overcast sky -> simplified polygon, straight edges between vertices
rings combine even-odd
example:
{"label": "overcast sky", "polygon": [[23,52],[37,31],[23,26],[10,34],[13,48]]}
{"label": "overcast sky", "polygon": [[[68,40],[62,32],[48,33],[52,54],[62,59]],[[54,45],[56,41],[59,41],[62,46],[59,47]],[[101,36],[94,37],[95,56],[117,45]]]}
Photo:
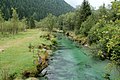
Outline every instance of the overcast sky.
{"label": "overcast sky", "polygon": [[[111,1],[114,1],[112,0],[88,0],[91,5],[96,8],[97,8],[103,4],[104,2],[106,5],[110,4]],[[84,0],[65,0],[65,1],[74,7],[76,7],[76,5],[80,5],[83,1]]]}

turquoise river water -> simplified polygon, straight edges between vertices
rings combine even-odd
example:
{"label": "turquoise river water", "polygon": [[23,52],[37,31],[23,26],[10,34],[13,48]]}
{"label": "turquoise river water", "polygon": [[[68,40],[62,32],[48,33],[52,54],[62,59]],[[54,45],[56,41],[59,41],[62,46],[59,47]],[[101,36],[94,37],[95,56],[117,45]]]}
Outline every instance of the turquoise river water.
{"label": "turquoise river water", "polygon": [[[48,80],[105,80],[104,77],[105,71],[106,71],[105,67],[108,63],[109,61],[105,60],[107,61],[96,60],[98,59],[93,59],[89,54],[89,52],[85,51],[86,50],[82,47],[80,48],[76,47],[76,44],[64,36],[62,36],[61,39],[58,40],[59,44],[58,43],[59,47],[58,50],[54,52],[54,56],[53,54],[52,58],[49,63],[50,64],[47,69],[47,73],[49,74],[45,75],[48,77]],[[114,78],[115,74],[113,72],[113,75],[109,77],[112,78],[109,80],[114,80]]]}

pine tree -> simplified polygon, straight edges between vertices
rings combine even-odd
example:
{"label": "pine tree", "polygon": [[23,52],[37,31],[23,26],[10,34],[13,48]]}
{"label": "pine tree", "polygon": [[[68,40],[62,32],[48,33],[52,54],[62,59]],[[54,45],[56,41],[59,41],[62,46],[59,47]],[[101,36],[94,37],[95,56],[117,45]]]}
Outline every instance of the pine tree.
{"label": "pine tree", "polygon": [[76,19],[76,30],[79,30],[81,26],[82,22],[86,21],[87,17],[91,15],[92,11],[91,13],[91,8],[89,2],[86,0],[84,0],[82,4],[78,9],[76,12],[76,16],[77,14]]}
{"label": "pine tree", "polygon": [[28,24],[29,28],[33,29],[34,28],[36,27],[34,17],[33,16],[28,19]]}
{"label": "pine tree", "polygon": [[4,16],[3,16],[5,20],[7,20],[11,18],[12,16],[12,12],[11,8],[14,7],[12,8],[17,8],[17,12],[19,16],[19,20],[20,19],[24,18],[22,17],[29,18],[35,13],[36,13],[35,16],[38,16],[34,19],[36,20],[40,21],[38,20],[45,18],[49,12],[50,13],[51,13],[57,16],[62,14],[65,13],[70,12],[68,11],[73,11],[74,9],[73,7],[68,4],[63,0],[0,0],[0,8],[2,11]]}

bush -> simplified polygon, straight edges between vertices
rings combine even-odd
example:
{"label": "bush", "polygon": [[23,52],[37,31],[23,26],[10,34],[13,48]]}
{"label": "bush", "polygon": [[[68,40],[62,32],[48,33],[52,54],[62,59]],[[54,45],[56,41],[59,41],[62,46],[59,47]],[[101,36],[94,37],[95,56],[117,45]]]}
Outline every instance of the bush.
{"label": "bush", "polygon": [[97,43],[99,40],[100,39],[99,36],[100,31],[98,30],[100,29],[99,24],[97,24],[91,28],[89,32],[88,39],[89,44],[91,45],[93,43]]}
{"label": "bush", "polygon": [[96,23],[98,19],[97,20],[98,16],[97,18],[95,14],[92,14],[92,15],[88,17],[88,19],[81,24],[80,33],[86,36],[88,35],[88,33],[90,30]]}
{"label": "bush", "polygon": [[118,26],[112,25],[107,24],[105,27],[100,27],[100,25],[98,24],[92,28],[89,33],[88,39],[90,44],[96,43],[95,44],[99,46],[97,47],[99,50],[98,52],[98,56],[105,58],[108,58],[116,61],[117,63],[120,59],[120,28]]}

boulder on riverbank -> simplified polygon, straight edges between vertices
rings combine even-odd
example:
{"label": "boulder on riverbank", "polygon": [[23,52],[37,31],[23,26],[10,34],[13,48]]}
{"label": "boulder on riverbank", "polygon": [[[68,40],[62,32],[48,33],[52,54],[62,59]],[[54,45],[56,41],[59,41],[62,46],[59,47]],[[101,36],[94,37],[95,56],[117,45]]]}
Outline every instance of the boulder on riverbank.
{"label": "boulder on riverbank", "polygon": [[39,79],[32,77],[29,78],[25,80],[39,80]]}

